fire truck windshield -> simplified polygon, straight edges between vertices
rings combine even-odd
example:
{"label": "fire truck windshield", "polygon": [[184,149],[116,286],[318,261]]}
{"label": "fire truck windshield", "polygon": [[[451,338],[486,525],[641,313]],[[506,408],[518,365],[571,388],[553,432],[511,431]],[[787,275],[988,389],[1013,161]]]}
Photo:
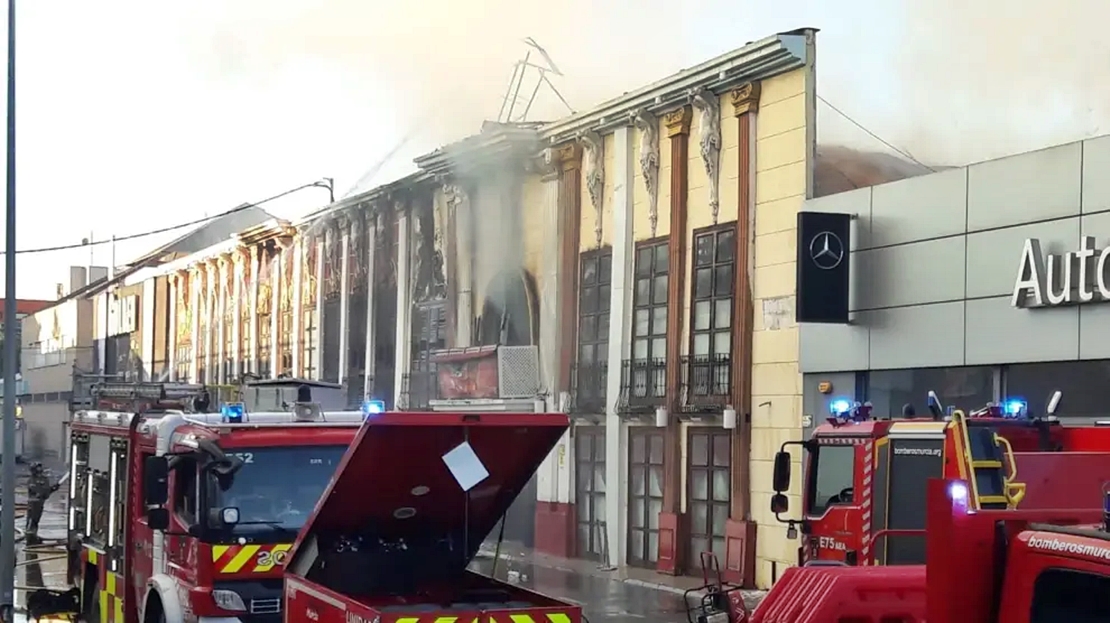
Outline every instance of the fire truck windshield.
{"label": "fire truck windshield", "polygon": [[852,501],[854,468],[854,445],[841,445],[819,444],[811,449],[810,471],[806,488],[808,497],[806,504],[809,516],[820,516],[832,505],[849,503]]}
{"label": "fire truck windshield", "polygon": [[290,446],[228,449],[226,453],[237,457],[244,462],[227,490],[222,490],[212,482],[210,499],[211,508],[239,508],[239,523],[232,528],[235,533],[254,533],[281,529],[295,532],[303,526],[323,493],[347,448],[344,444],[323,446]]}

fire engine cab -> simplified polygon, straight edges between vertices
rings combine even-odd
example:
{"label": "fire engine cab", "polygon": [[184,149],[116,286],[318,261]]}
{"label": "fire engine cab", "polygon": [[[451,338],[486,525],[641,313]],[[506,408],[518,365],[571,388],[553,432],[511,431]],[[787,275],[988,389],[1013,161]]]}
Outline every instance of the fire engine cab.
{"label": "fire engine cab", "polygon": [[[813,562],[837,562],[852,565],[889,565],[922,564],[925,560],[926,482],[932,478],[961,478],[970,482],[971,505],[976,509],[1100,509],[1102,481],[1110,471],[1110,426],[1062,426],[1054,414],[1063,396],[1058,391],[1049,399],[1044,413],[1034,417],[1024,401],[1013,400],[967,413],[943,407],[934,392],[928,393],[929,417],[917,418],[910,409],[902,419],[876,419],[867,404],[833,401],[827,422],[817,427],[809,441],[785,443],[776,458],[772,511],[788,526],[788,536],[795,537],[801,532],[798,565]],[[787,518],[792,460],[787,447],[802,446],[806,453],[801,518]]]}
{"label": "fire engine cab", "polygon": [[[282,568],[295,537],[311,513],[368,411],[326,411],[314,400],[342,387],[293,379],[245,387],[242,393],[250,401],[222,405],[218,413],[194,413],[189,406],[207,402],[207,390],[201,386],[158,383],[105,383],[93,389],[99,404],[132,402],[136,409],[77,411],[71,423],[70,476],[68,486],[69,574],[80,615],[96,623],[175,623],[183,621],[281,621]],[[268,399],[275,410],[253,410],[252,406],[265,406]]]}

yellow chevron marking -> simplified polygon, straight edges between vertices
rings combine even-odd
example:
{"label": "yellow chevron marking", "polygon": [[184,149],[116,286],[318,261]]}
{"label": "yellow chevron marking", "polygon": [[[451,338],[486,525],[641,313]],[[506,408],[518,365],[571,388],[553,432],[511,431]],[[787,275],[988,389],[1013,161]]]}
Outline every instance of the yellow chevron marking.
{"label": "yellow chevron marking", "polygon": [[212,561],[217,562],[231,547],[227,545],[212,545]]}
{"label": "yellow chevron marking", "polygon": [[279,562],[284,563],[285,556],[292,546],[292,544],[279,544],[273,546],[269,551],[269,555],[261,558],[265,560],[265,564],[258,564],[252,571],[258,573],[271,571],[275,565],[277,567]]}
{"label": "yellow chevron marking", "polygon": [[229,574],[234,573],[238,573],[246,564],[255,559],[260,548],[258,545],[246,545],[221,569],[221,573]]}
{"label": "yellow chevron marking", "polygon": [[109,596],[107,591],[99,591],[99,613],[101,618],[100,621],[106,622],[108,621],[109,605]]}
{"label": "yellow chevron marking", "polygon": [[396,623],[419,623],[419,617],[404,617],[402,618],[398,618]]}
{"label": "yellow chevron marking", "polygon": [[437,617],[434,623],[455,623],[459,617]]}
{"label": "yellow chevron marking", "polygon": [[90,548],[88,551],[87,559],[90,564],[96,565],[98,561],[98,552]]}
{"label": "yellow chevron marking", "polygon": [[511,614],[510,617],[513,623],[535,623],[534,619],[530,615],[524,614]]}
{"label": "yellow chevron marking", "polygon": [[547,617],[551,623],[570,623],[570,618],[566,614],[562,613],[548,613]]}
{"label": "yellow chevron marking", "polygon": [[116,575],[110,572],[106,574],[106,584],[105,591],[110,595],[116,595]]}
{"label": "yellow chevron marking", "polygon": [[125,619],[124,620],[123,607],[123,601],[122,597],[115,599],[115,618],[113,619],[113,623],[123,623]]}

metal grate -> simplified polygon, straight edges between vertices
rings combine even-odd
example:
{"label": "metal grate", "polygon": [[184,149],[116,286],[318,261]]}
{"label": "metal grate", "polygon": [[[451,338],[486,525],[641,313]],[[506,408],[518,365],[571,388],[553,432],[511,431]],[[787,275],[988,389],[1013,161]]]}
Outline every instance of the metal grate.
{"label": "metal grate", "polygon": [[250,600],[250,610],[251,614],[276,614],[281,612],[281,598],[259,598]]}
{"label": "metal grate", "polygon": [[527,346],[498,346],[498,367],[499,395],[501,399],[532,398],[538,395],[540,391],[540,383],[538,347],[531,345]]}

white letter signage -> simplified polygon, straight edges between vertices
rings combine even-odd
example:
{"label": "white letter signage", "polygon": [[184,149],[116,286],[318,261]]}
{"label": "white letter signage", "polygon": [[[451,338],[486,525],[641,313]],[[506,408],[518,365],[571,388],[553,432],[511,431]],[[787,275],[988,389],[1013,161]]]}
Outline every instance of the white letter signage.
{"label": "white letter signage", "polygon": [[1026,239],[1023,246],[1011,299],[1012,306],[1024,308],[1049,307],[1080,303],[1110,301],[1110,285],[1106,273],[1110,259],[1110,247],[1100,250],[1096,248],[1094,236],[1082,236],[1078,250],[1059,254],[1044,254],[1038,239]]}

